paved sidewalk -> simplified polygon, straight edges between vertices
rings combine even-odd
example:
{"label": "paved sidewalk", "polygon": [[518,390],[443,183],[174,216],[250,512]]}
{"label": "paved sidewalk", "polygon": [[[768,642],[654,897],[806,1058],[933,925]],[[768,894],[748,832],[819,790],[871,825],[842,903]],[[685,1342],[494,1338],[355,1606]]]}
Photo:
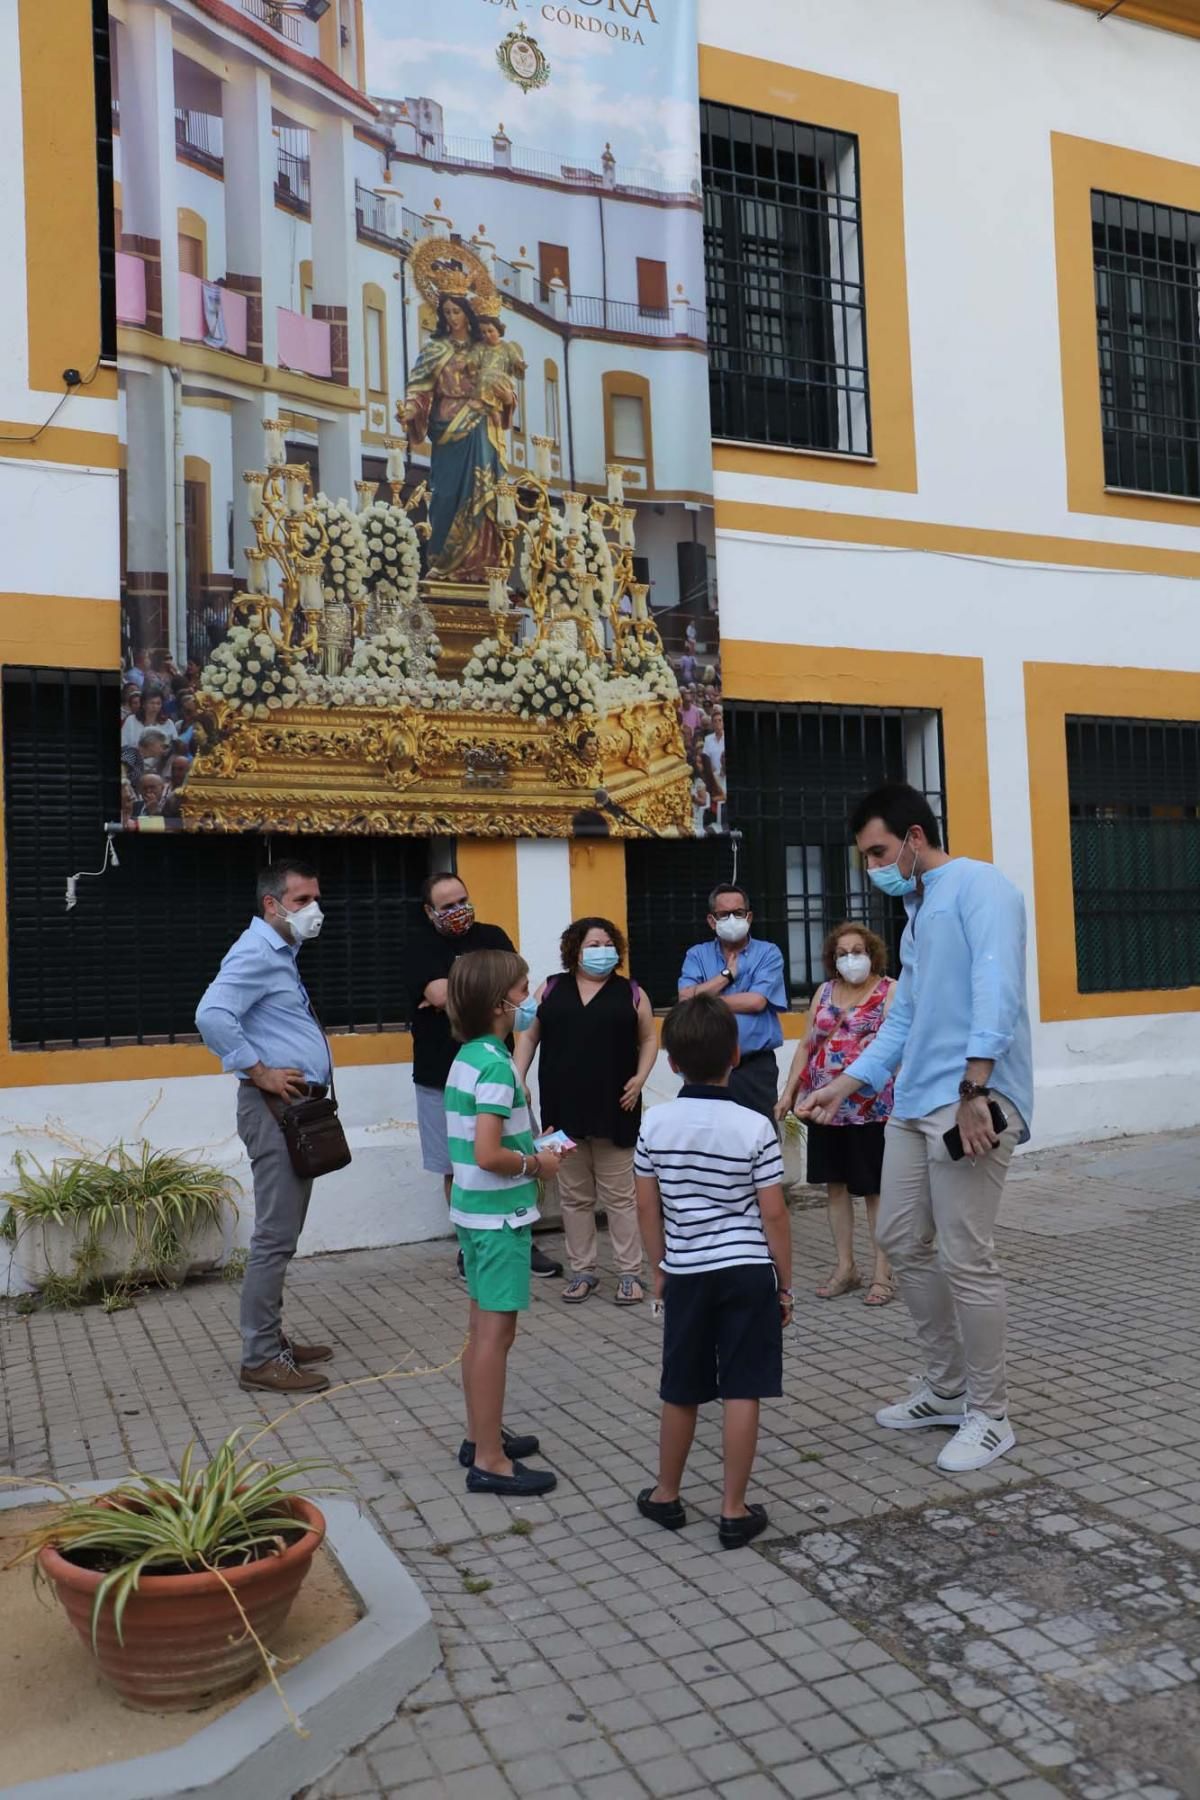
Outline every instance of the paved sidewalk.
{"label": "paved sidewalk", "polygon": [[[694,1523],[674,1537],[639,1519],[630,1497],[654,1471],[658,1329],[646,1308],[615,1309],[610,1274],[585,1307],[563,1308],[557,1283],[540,1283],[512,1359],[508,1420],[538,1430],[561,1484],[549,1501],[520,1508],[466,1492],[453,1455],[462,1431],[456,1372],[338,1394],[282,1427],[280,1452],[336,1458],[431,1599],[446,1663],[395,1720],[308,1796],[403,1795],[404,1800],[630,1800],[643,1796],[764,1800],[777,1795],[936,1800],[986,1793],[1021,1800],[1200,1797],[1200,1213],[1200,1134],[1126,1141],[1020,1158],[1008,1185],[1000,1243],[1010,1280],[1014,1453],[980,1475],[953,1479],[933,1468],[941,1433],[882,1434],[871,1421],[879,1401],[902,1393],[919,1367],[904,1309],[805,1299],[831,1262],[822,1207],[803,1200],[795,1211],[797,1323],[788,1343],[784,1401],[766,1406],[757,1485],[776,1529],[750,1549],[718,1552],[719,1409],[703,1420],[686,1495]],[[113,1478],[279,1412],[236,1388],[235,1289],[217,1280],[141,1301],[131,1313],[21,1316],[0,1308],[0,1360],[6,1416],[0,1460],[22,1474]],[[460,1349],[465,1306],[447,1243],[311,1259],[293,1266],[290,1321],[297,1334],[335,1341],[341,1378],[446,1361]]]}

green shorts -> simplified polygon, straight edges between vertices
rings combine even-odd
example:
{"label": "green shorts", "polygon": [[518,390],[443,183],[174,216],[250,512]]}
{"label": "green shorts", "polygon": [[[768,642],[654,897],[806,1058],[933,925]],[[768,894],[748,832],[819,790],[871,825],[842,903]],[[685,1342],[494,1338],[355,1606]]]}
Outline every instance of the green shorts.
{"label": "green shorts", "polygon": [[530,1303],[532,1226],[515,1227],[505,1224],[496,1229],[469,1228],[458,1225],[456,1231],[463,1258],[468,1294],[480,1309],[495,1312],[516,1312],[528,1309]]}

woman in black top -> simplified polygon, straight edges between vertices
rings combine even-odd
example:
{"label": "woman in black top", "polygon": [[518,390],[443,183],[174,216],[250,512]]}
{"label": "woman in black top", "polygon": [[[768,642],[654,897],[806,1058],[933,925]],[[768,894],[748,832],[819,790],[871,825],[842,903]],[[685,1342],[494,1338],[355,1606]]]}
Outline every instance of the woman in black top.
{"label": "woman in black top", "polygon": [[641,1244],[634,1191],[633,1156],[641,1118],[641,1090],[656,1060],[657,1040],[650,1002],[635,983],[615,972],[627,951],[623,934],[610,920],[592,917],[574,921],[563,934],[560,947],[564,974],[549,978],[540,989],[537,1020],[519,1038],[514,1060],[523,1081],[540,1043],[539,1089],[542,1123],[567,1133],[579,1147],[562,1161],[558,1175],[565,1238],[572,1272],[562,1297],[573,1304],[587,1299],[597,1285],[596,1206],[606,1212],[618,1275],[616,1303],[629,1305],[643,1300]]}

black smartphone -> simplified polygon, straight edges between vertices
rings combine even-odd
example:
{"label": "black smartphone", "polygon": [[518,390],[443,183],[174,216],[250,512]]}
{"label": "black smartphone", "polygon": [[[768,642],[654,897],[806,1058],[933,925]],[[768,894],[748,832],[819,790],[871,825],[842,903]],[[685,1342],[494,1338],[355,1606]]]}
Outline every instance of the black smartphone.
{"label": "black smartphone", "polygon": [[[943,1140],[952,1161],[961,1161],[965,1154],[959,1126],[956,1124],[943,1135]],[[993,1098],[989,1103],[989,1110],[994,1131],[1000,1137],[1007,1128],[1009,1120],[998,1103]]]}

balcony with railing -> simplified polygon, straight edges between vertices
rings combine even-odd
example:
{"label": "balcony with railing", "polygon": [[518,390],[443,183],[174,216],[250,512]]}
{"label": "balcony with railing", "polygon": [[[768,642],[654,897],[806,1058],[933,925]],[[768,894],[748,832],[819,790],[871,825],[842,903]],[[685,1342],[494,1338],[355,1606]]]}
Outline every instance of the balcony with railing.
{"label": "balcony with railing", "polygon": [[297,130],[281,130],[277,153],[277,167],[274,187],[276,202],[289,210],[306,215],[311,212],[311,180],[308,133]]}
{"label": "balcony with railing", "polygon": [[701,205],[701,192],[698,176],[690,181],[669,173],[619,164],[608,149],[597,160],[597,168],[566,160],[560,153],[515,144],[503,135],[482,139],[413,131],[396,139],[399,155],[448,167],[502,173],[538,182],[551,182],[573,188],[679,204]]}
{"label": "balcony with railing", "polygon": [[223,171],[223,122],[221,116],[178,107],[175,111],[176,152],[188,160],[219,173]]}
{"label": "balcony with railing", "polygon": [[205,298],[206,283],[197,276],[179,271],[180,336],[182,340],[203,343],[243,356],[247,353],[248,335],[248,303],[245,296],[232,290],[219,288],[219,300],[210,300],[210,305],[219,308],[219,321],[206,313]]}
{"label": "balcony with railing", "polygon": [[294,13],[285,12],[268,0],[241,0],[241,10],[251,18],[275,31],[286,41],[297,46],[304,46],[306,41],[302,20]]}
{"label": "balcony with railing", "polygon": [[520,269],[497,256],[493,265],[495,282],[503,293],[524,302],[552,321],[571,330],[584,330],[658,339],[681,339],[703,345],[707,339],[707,319],[704,309],[677,304],[664,309],[642,307],[636,302],[615,301],[597,296],[583,296],[547,285],[530,268]]}

